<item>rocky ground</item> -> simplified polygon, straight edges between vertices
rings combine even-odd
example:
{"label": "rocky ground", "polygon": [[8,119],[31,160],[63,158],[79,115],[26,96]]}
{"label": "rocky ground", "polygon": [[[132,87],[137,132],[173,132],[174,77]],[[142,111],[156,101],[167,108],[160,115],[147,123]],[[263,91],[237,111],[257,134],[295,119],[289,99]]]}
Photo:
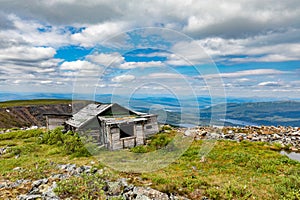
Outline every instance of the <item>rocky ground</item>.
{"label": "rocky ground", "polygon": [[[63,173],[53,174],[50,177],[38,180],[28,180],[22,179],[12,182],[5,180],[0,181],[0,197],[7,199],[14,199],[14,194],[18,194],[16,198],[20,200],[31,200],[35,199],[56,200],[61,199],[54,191],[57,187],[57,183],[63,180],[68,179],[73,176],[84,176],[82,175],[92,176],[105,173],[105,168],[99,170],[90,166],[77,166],[74,164],[54,164],[53,162],[53,166],[63,171]],[[157,199],[166,200],[188,200],[187,198],[178,196],[171,194],[166,194],[156,190],[149,187],[142,187],[129,184],[127,178],[121,178],[115,181],[104,180],[105,184],[102,189],[107,199],[142,200],[153,200]],[[16,171],[21,171],[24,169],[18,167],[13,170]]]}
{"label": "rocky ground", "polygon": [[276,144],[278,148],[287,149],[296,152],[300,152],[300,128],[296,127],[281,127],[283,126],[276,127],[272,126],[268,126],[254,127],[250,126],[248,127],[226,127],[222,128],[214,127],[198,127],[190,129],[190,131],[186,133],[195,137],[195,139],[202,139],[231,140],[240,142],[244,140],[256,142],[258,141],[262,142],[266,142]]}

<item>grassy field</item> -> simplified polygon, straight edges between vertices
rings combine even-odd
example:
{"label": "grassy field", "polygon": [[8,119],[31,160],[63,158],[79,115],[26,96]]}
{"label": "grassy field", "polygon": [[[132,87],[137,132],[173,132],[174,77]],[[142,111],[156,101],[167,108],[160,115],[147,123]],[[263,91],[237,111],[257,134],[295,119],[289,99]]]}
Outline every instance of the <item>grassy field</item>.
{"label": "grassy field", "polygon": [[[198,155],[204,142],[200,141],[194,141],[187,151],[177,160],[168,166],[155,172],[149,173],[130,173],[118,172],[110,168],[106,167],[110,179],[115,179],[121,177],[126,177],[132,183],[136,185],[146,185],[167,193],[175,193],[193,199],[200,199],[204,196],[214,199],[300,199],[300,163],[282,155],[278,152],[270,150],[270,145],[265,143],[243,142],[238,143],[233,141],[218,141],[205,159]],[[53,173],[57,173],[57,169],[53,167],[53,163],[74,163],[80,165],[90,165],[93,160],[93,167],[102,168],[106,165],[99,162],[85,150],[81,144],[77,142],[77,135],[63,135],[57,130],[51,133],[46,132],[38,129],[39,130],[19,131],[9,133],[0,134],[0,148],[8,146],[12,148],[8,152],[0,157],[0,181],[7,179],[14,181],[18,179],[29,179],[34,180],[50,176]],[[153,151],[156,147],[160,147],[166,144],[174,135],[174,130],[169,133],[162,133],[152,139],[148,146],[136,148],[131,151],[135,152],[142,152]],[[71,190],[75,193],[88,193],[89,187],[83,179],[78,180],[76,178],[70,182],[76,183],[75,189]],[[67,191],[66,182],[60,183],[59,192]],[[21,171],[14,171],[15,166],[25,169]],[[12,191],[16,194],[22,191]]]}
{"label": "grassy field", "polygon": [[0,108],[12,107],[17,106],[25,106],[42,105],[59,104],[68,103],[72,103],[72,100],[60,99],[37,99],[33,100],[14,100],[10,101],[0,102]]}

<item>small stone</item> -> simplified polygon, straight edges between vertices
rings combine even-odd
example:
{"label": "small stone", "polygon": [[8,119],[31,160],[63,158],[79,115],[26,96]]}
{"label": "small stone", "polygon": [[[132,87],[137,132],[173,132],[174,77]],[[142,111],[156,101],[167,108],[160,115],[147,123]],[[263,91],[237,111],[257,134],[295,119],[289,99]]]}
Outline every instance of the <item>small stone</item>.
{"label": "small stone", "polygon": [[84,172],[84,169],[81,165],[81,167],[76,168],[76,172],[80,174]]}
{"label": "small stone", "polygon": [[16,167],[12,170],[15,171],[21,171],[23,169],[20,167]]}
{"label": "small stone", "polygon": [[205,156],[202,156],[200,160],[201,164],[202,163],[206,162],[206,160]]}
{"label": "small stone", "polygon": [[47,184],[48,183],[48,179],[46,178],[42,179],[40,179],[35,181],[32,183],[32,187],[38,187],[42,184]]}
{"label": "small stone", "polygon": [[107,183],[108,189],[107,193],[110,195],[111,195],[115,196],[120,194],[121,192],[121,187],[119,183],[120,182],[109,182]]}
{"label": "small stone", "polygon": [[98,171],[97,169],[97,173],[101,175],[105,172],[104,171],[103,169],[99,169]]}
{"label": "small stone", "polygon": [[76,165],[74,164],[68,164],[66,169],[68,172],[72,172],[72,171],[76,170]]}
{"label": "small stone", "polygon": [[28,195],[19,195],[17,198],[20,200],[33,200],[38,199],[42,197],[41,195],[30,194]]}
{"label": "small stone", "polygon": [[134,193],[137,194],[136,200],[137,199],[154,199],[167,200],[169,199],[168,195],[157,190],[155,190],[151,188],[147,187],[148,188],[142,187],[135,187],[133,190]]}
{"label": "small stone", "polygon": [[294,152],[297,152],[299,150],[295,147],[290,147],[289,149]]}

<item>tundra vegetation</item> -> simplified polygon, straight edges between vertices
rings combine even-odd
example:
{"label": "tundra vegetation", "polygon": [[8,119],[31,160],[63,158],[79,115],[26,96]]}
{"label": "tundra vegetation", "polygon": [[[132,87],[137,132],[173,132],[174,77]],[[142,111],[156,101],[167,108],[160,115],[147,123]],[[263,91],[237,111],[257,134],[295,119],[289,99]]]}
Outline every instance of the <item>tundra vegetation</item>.
{"label": "tundra vegetation", "polygon": [[[129,173],[119,172],[106,166],[95,159],[86,149],[82,142],[81,137],[75,132],[62,133],[61,127],[50,132],[42,129],[30,130],[15,130],[11,132],[0,134],[0,148],[7,148],[6,152],[0,155],[0,181],[5,180],[15,181],[21,179],[36,180],[47,177],[60,170],[53,167],[53,163],[60,164],[73,163],[79,165],[89,165],[100,170],[105,168],[105,173],[101,175],[73,177],[59,182],[55,192],[62,198],[72,197],[72,199],[91,199],[104,198],[102,188],[104,184],[104,179],[115,180],[119,178],[125,178],[132,184],[139,186],[148,186],[168,194],[173,193],[192,199],[200,199],[205,196],[211,199],[300,199],[300,163],[289,158],[272,149],[270,144],[262,142],[252,142],[244,141],[240,142],[224,140],[217,141],[214,147],[205,158],[198,156],[203,142],[195,140],[185,153],[177,160],[168,166],[155,172],[143,173]],[[162,148],[170,142],[176,133],[176,128],[164,127],[161,132],[149,139],[146,145],[123,150],[139,153],[144,153]],[[6,191],[0,188],[0,197],[5,198]],[[14,196],[25,191],[12,191]],[[14,170],[17,166],[24,170]]]}

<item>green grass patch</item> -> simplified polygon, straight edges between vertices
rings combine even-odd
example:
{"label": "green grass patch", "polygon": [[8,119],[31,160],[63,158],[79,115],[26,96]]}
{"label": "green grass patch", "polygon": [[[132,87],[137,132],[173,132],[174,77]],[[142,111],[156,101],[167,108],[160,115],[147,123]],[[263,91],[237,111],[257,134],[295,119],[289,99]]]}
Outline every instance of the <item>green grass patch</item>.
{"label": "green grass patch", "polygon": [[97,174],[92,176],[86,175],[78,177],[71,177],[70,179],[64,180],[58,183],[58,187],[54,191],[61,197],[59,198],[84,199],[105,199],[104,191],[102,189],[105,184],[103,177],[103,176]]}
{"label": "green grass patch", "polygon": [[[164,129],[159,133],[150,137],[146,145],[142,146],[137,146],[130,149],[131,152],[138,153],[145,153],[157,150],[162,148],[168,145],[172,140],[176,134],[176,132],[174,131],[165,132],[164,133],[165,129]],[[165,130],[169,130],[170,129],[168,129]]]}
{"label": "green grass patch", "polygon": [[62,99],[36,99],[32,100],[14,100],[10,101],[0,102],[0,108],[12,107],[17,106],[25,106],[42,105],[59,104],[68,103],[72,103],[72,100]]}

